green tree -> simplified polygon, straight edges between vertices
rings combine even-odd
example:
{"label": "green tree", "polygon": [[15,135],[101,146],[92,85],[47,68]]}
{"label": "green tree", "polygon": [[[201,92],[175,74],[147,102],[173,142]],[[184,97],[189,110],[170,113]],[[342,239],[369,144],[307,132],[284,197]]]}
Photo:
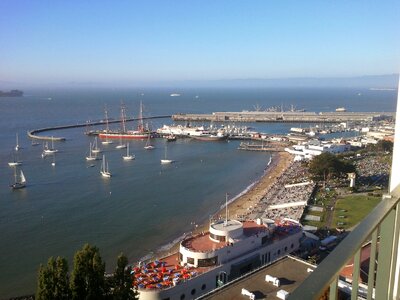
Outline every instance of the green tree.
{"label": "green tree", "polygon": [[36,295],[36,299],[42,300],[53,299],[69,299],[70,293],[69,285],[68,268],[68,264],[65,258],[57,257],[57,259],[50,257],[48,261],[47,266],[40,265],[38,276],[37,290]]}
{"label": "green tree", "polygon": [[333,154],[326,152],[314,157],[311,161],[309,165],[309,170],[312,175],[314,179],[321,180],[323,179],[328,180],[333,176],[339,176],[351,172],[355,172],[355,167],[351,164],[343,161],[339,159]]}
{"label": "green tree", "polygon": [[136,299],[136,296],[132,288],[132,282],[133,278],[130,272],[129,268],[127,268],[128,260],[126,256],[121,253],[117,259],[117,265],[112,278],[112,298],[117,300],[132,299]]}
{"label": "green tree", "polygon": [[105,271],[105,265],[102,261],[98,248],[85,243],[82,249],[76,252],[74,258],[74,267],[70,284],[71,287],[72,299],[84,299],[88,300],[95,299],[104,299],[107,292],[106,288],[104,275]]}

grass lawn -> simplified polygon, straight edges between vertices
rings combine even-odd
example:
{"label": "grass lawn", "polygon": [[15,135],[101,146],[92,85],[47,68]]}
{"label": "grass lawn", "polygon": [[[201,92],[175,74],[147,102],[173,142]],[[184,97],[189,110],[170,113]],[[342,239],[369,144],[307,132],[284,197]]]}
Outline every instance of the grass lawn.
{"label": "grass lawn", "polygon": [[[332,226],[341,227],[347,229],[352,227],[356,225],[369,214],[376,205],[381,201],[381,197],[368,196],[364,195],[352,195],[339,199],[336,203],[333,221]],[[341,225],[337,224],[341,222],[346,224]]]}

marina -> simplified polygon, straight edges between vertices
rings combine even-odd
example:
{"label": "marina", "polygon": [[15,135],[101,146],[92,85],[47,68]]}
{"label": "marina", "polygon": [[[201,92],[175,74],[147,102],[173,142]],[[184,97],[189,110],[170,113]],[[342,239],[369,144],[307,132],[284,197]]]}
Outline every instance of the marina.
{"label": "marina", "polygon": [[[114,94],[93,94],[93,100],[87,101],[90,94],[67,94],[60,92],[43,98],[32,96],[33,107],[20,102],[6,107],[13,110],[3,112],[1,121],[6,129],[0,134],[4,143],[0,153],[4,174],[0,179],[0,199],[0,214],[3,230],[0,234],[3,244],[0,255],[7,258],[0,279],[5,284],[0,287],[1,295],[15,296],[15,289],[25,294],[33,290],[38,265],[45,262],[49,256],[60,255],[72,260],[72,253],[86,242],[94,244],[100,248],[109,272],[113,270],[115,257],[121,252],[126,253],[131,263],[153,255],[163,248],[169,253],[172,241],[180,241],[191,232],[197,230],[224,206],[225,192],[231,193],[229,207],[229,212],[233,219],[256,217],[263,208],[254,197],[261,199],[265,192],[265,185],[273,180],[275,173],[281,170],[279,157],[286,153],[277,152],[270,163],[270,152],[238,151],[241,140],[230,139],[226,142],[204,142],[177,136],[176,142],[168,142],[164,139],[131,140],[128,153],[134,153],[135,160],[128,163],[121,157],[127,153],[127,149],[117,150],[118,140],[111,144],[98,143],[106,157],[112,177],[107,179],[100,174],[102,161],[86,161],[90,144],[95,142],[95,136],[84,134],[88,126],[80,120],[96,119],[104,113],[99,109],[93,112],[93,107],[119,107]],[[300,124],[270,123],[249,123],[245,131],[242,125],[227,122],[218,126],[201,122],[192,126],[218,130],[224,125],[226,132],[231,131],[240,138],[247,132],[262,132],[270,138],[278,139],[288,133],[292,127],[301,127]],[[19,143],[18,160],[23,161],[23,172],[29,183],[27,187],[13,192],[8,186],[14,183],[14,167],[7,167],[11,159],[10,153],[15,147],[16,133],[19,133]],[[32,141],[23,134],[29,128],[47,128],[48,131],[36,133],[38,137],[46,135],[50,147],[53,135],[54,148],[58,149],[56,166],[51,165],[55,160],[54,155],[49,155],[41,159],[42,147],[32,146]],[[147,94],[154,102],[144,99],[156,116],[168,116],[175,113],[169,109],[170,102],[162,106],[162,94]],[[193,102],[196,109],[229,107],[229,103],[220,102],[212,98],[205,103]],[[169,118],[154,118],[152,128],[175,126]],[[168,143],[167,159],[177,160],[174,164],[160,165],[160,159],[164,157],[164,147]],[[31,256],[25,258],[18,255],[18,249],[29,249]],[[262,144],[263,135],[244,137],[256,139],[252,142]],[[61,143],[55,139],[59,136],[59,128],[63,130],[62,135],[66,140]],[[57,124],[80,124],[83,126],[67,128]],[[173,98],[183,102],[189,93],[185,92],[182,96]],[[118,121],[110,124],[110,130],[120,125]],[[39,118],[43,114],[54,116],[45,120]],[[15,114],[22,120],[16,127]],[[265,173],[265,182],[256,184]],[[139,107],[139,99],[129,106]],[[176,107],[177,112],[186,107],[182,104]],[[104,130],[105,122],[99,122],[100,129]],[[244,100],[250,96],[247,92],[241,96]],[[144,148],[151,145],[154,149],[150,152]],[[207,99],[204,91],[200,99]],[[37,239],[42,241],[41,246],[36,243]],[[50,96],[54,99],[50,102],[46,99]],[[279,199],[272,205],[280,205]],[[272,204],[266,201],[265,208]],[[96,99],[107,98],[104,102]],[[279,211],[271,209],[271,214]],[[64,112],[73,109],[68,115]],[[28,101],[26,96],[21,101]],[[209,231],[207,226],[202,231]],[[242,99],[241,106],[245,105]]]}

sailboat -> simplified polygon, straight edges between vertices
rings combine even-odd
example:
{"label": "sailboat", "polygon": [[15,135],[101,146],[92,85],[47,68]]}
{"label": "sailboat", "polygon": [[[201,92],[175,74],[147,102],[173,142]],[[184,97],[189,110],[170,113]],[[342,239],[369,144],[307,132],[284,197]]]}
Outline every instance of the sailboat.
{"label": "sailboat", "polygon": [[13,161],[9,162],[8,161],[8,165],[11,166],[9,167],[18,166],[22,164],[22,161],[19,161],[18,158],[17,153],[13,153]]}
{"label": "sailboat", "polygon": [[112,176],[110,172],[109,173],[108,161],[107,163],[104,154],[103,156],[103,162],[101,167],[101,171],[100,172],[103,177],[111,178],[110,177]]}
{"label": "sailboat", "polygon": [[150,140],[150,136],[151,138],[150,134],[148,134],[148,138],[146,142],[146,146],[145,144],[144,149],[149,150],[153,150],[155,148],[152,144],[151,146]]}
{"label": "sailboat", "polygon": [[15,169],[14,171],[15,183],[10,186],[13,189],[18,189],[25,188],[26,186],[26,179],[21,169],[20,172],[19,179],[17,175],[17,170]]}
{"label": "sailboat", "polygon": [[52,136],[51,143],[52,141],[50,149],[47,142],[46,141],[45,149],[44,147],[43,153],[44,155],[53,154],[57,152],[58,152],[58,150],[54,148],[54,140]]}
{"label": "sailboat", "polygon": [[174,162],[173,160],[167,159],[167,147],[165,144],[165,148],[164,159],[161,159],[161,164],[170,164]]}
{"label": "sailboat", "polygon": [[17,151],[23,148],[19,145],[18,132],[16,135],[16,142],[15,151]]}
{"label": "sailboat", "polygon": [[89,152],[89,156],[86,156],[86,160],[89,161],[99,160],[98,159],[97,154],[93,155],[93,152],[92,145],[90,142]]}
{"label": "sailboat", "polygon": [[135,158],[135,156],[130,154],[129,153],[129,142],[127,145],[127,152],[125,156],[122,156],[124,160],[134,160]]}
{"label": "sailboat", "polygon": [[[106,107],[105,109],[105,113],[106,129],[106,133],[110,132],[109,131],[109,126],[108,113]],[[106,136],[106,139],[100,143],[107,145],[108,144],[112,144],[113,142],[108,139],[108,136]]]}
{"label": "sailboat", "polygon": [[120,144],[116,146],[116,149],[123,149],[127,148],[127,145],[122,143],[122,138],[120,138]]}
{"label": "sailboat", "polygon": [[102,150],[98,147],[97,138],[96,136],[95,139],[92,151],[94,153],[100,153],[101,151]]}

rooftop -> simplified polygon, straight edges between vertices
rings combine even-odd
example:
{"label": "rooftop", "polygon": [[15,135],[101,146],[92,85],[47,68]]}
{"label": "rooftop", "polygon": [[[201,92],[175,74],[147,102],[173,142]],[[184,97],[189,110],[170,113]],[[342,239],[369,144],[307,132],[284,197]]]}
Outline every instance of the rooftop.
{"label": "rooftop", "polygon": [[[310,273],[306,270],[315,267],[305,262],[291,256],[287,256],[263,268],[258,270],[251,274],[243,277],[208,295],[200,298],[201,299],[205,299],[222,300],[227,299],[236,300],[250,299],[241,294],[242,287],[254,294],[256,299],[279,299],[276,295],[279,290],[284,290],[290,293],[299,286]],[[265,281],[265,275],[269,275],[278,278],[281,284],[278,288],[272,284]]]}

